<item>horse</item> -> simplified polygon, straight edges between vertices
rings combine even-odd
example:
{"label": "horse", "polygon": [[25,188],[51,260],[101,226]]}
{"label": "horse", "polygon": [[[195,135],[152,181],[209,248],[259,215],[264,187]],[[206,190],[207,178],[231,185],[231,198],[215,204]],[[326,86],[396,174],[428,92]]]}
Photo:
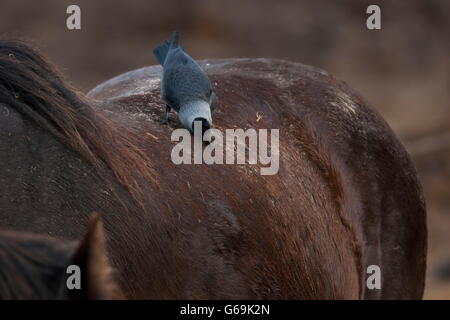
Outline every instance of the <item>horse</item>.
{"label": "horse", "polygon": [[[98,215],[94,215],[91,220],[89,228],[83,240],[79,242],[69,241],[44,235],[6,230],[0,230],[0,300],[23,299],[29,300],[40,299],[55,299],[59,300],[78,299],[117,299],[121,297],[120,289],[114,280],[112,270],[106,256],[102,226]],[[68,276],[67,269],[73,265],[79,266],[80,268],[79,290],[69,289],[67,285]]]}
{"label": "horse", "polygon": [[[279,129],[279,172],[274,175],[260,175],[261,164],[221,165],[177,165],[171,161],[172,133],[181,123],[163,124],[164,105],[159,96],[160,67],[152,66],[128,72],[97,86],[85,96],[68,85],[60,74],[37,51],[22,43],[1,41],[0,46],[0,195],[0,225],[22,231],[43,233],[72,240],[79,238],[92,210],[101,213],[105,228],[106,250],[124,297],[134,299],[420,299],[423,294],[426,263],[426,211],[421,187],[411,160],[401,143],[380,115],[358,94],[345,83],[319,69],[298,63],[272,59],[243,59],[205,60],[199,62],[211,79],[219,104],[214,114],[214,127],[219,130],[234,128]],[[367,286],[368,271],[373,264],[381,270],[381,286],[374,289]]]}

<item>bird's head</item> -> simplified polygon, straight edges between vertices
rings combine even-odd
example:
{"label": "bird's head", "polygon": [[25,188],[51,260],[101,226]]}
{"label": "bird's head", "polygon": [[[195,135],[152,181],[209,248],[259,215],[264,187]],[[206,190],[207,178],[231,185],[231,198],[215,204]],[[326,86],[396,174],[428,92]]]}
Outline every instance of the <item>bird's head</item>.
{"label": "bird's head", "polygon": [[212,127],[212,121],[210,103],[200,99],[191,101],[182,105],[179,111],[179,117],[180,121],[186,129],[192,132],[194,131],[194,122],[197,121],[201,122],[202,132],[203,133],[207,130]]}

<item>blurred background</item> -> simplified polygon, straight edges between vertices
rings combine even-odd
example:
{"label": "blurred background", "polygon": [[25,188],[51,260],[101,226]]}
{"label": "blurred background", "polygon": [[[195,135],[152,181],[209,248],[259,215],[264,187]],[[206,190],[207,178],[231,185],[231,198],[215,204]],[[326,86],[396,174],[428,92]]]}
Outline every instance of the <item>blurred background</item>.
{"label": "blurred background", "polygon": [[[53,63],[57,65],[71,83],[85,92],[102,82],[121,73],[156,63],[151,49],[170,36],[174,29],[181,31],[183,45],[194,58],[264,57],[286,59],[320,67],[357,89],[384,117],[407,147],[418,169],[427,202],[429,235],[429,257],[425,299],[450,299],[450,27],[450,0],[371,1],[355,0],[271,1],[267,0],[239,1],[198,0],[188,1],[148,0],[144,1],[122,0],[109,1],[91,0],[42,0],[36,1],[14,0],[0,0],[0,38],[19,38],[29,41],[46,54]],[[71,3],[81,7],[81,30],[69,31],[66,27],[66,9]],[[366,25],[366,9],[371,3],[381,6],[381,30],[367,30]]]}

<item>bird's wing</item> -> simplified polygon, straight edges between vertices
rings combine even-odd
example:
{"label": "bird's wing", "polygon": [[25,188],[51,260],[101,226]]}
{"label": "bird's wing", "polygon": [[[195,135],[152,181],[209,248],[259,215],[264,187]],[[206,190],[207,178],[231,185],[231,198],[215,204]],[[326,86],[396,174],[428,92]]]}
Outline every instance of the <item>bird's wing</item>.
{"label": "bird's wing", "polygon": [[210,107],[212,113],[216,108],[218,105],[218,100],[216,94],[212,91],[210,99]]}

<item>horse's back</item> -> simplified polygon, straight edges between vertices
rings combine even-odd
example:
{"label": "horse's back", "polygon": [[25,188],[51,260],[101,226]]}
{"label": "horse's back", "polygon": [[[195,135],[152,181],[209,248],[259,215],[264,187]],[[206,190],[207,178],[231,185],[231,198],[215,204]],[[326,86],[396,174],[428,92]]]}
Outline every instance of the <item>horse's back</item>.
{"label": "horse's back", "polygon": [[[321,71],[301,64],[265,59],[209,60],[201,63],[211,80],[220,103],[214,115],[214,126],[222,131],[235,128],[279,129],[280,149],[280,167],[277,175],[261,176],[259,165],[176,165],[171,162],[171,132],[178,124],[169,127],[162,124],[164,105],[159,98],[159,83],[160,67],[149,67],[130,72],[100,85],[89,93],[92,98],[103,100],[106,113],[139,130],[148,137],[147,149],[161,177],[159,193],[152,195],[153,204],[166,223],[174,226],[176,237],[174,245],[187,250],[189,255],[174,257],[175,263],[192,263],[191,278],[184,286],[201,297],[209,290],[215,290],[218,297],[330,298],[421,298],[423,292],[426,250],[425,208],[416,172],[406,151],[381,117],[357,94],[346,85]],[[372,264],[381,268],[381,289],[368,290],[366,286],[367,268]],[[204,274],[212,274],[215,269],[221,276],[207,279]],[[228,283],[228,288],[213,285]]]}

